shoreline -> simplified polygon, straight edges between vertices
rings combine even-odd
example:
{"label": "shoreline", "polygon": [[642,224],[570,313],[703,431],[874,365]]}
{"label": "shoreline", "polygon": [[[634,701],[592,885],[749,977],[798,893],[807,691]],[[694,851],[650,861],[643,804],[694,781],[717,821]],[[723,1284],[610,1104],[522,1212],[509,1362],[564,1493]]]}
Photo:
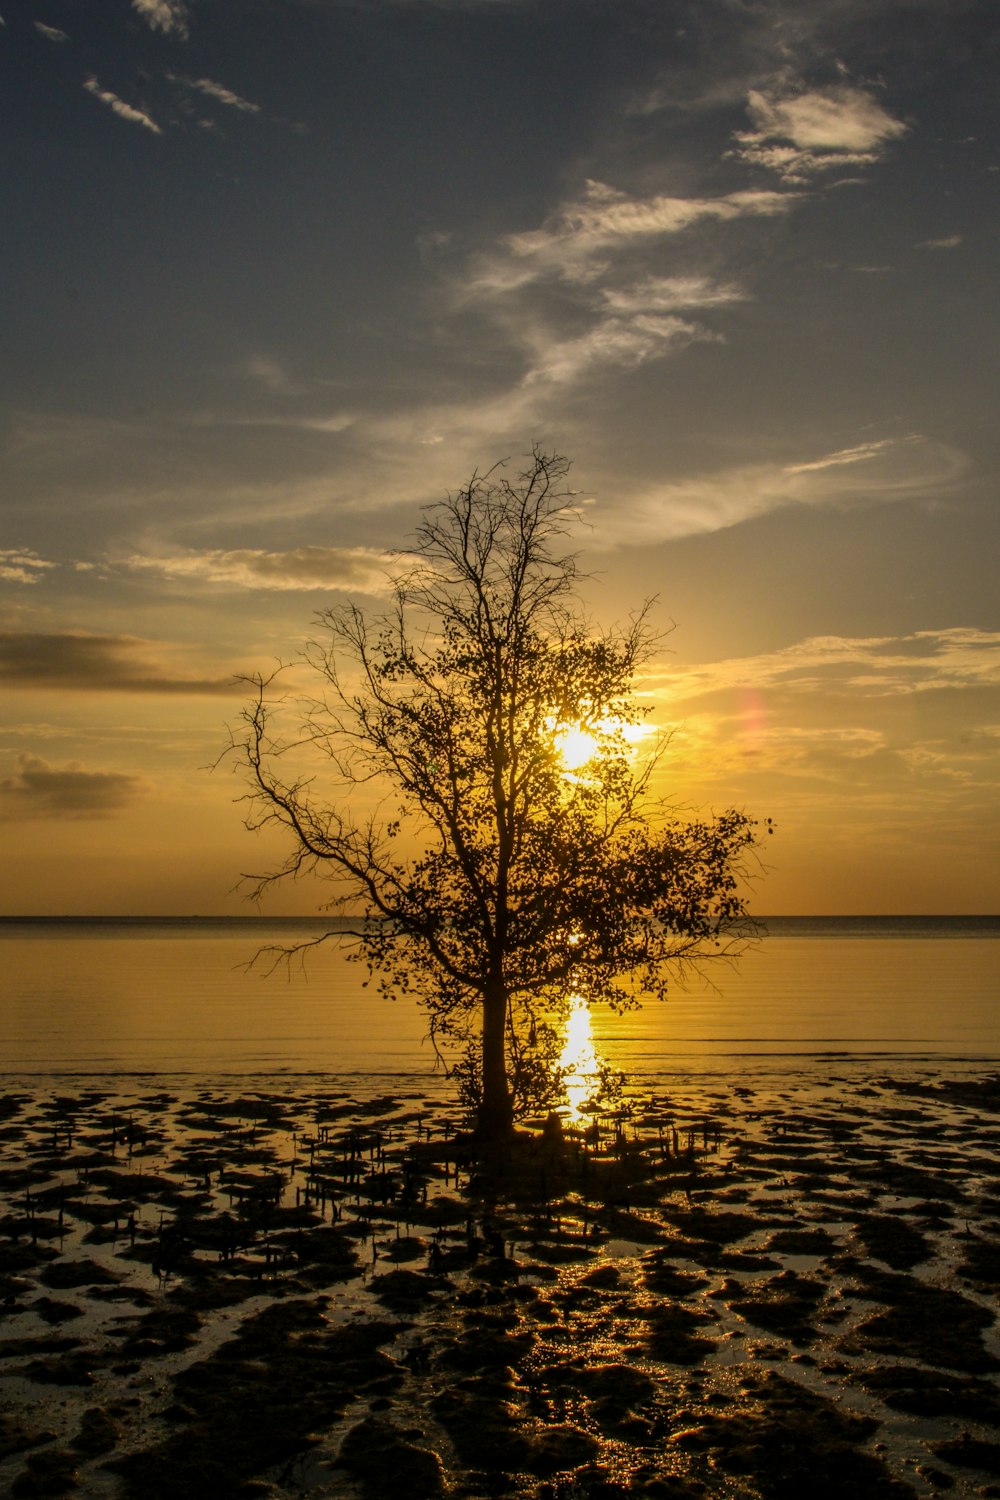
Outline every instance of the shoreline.
{"label": "shoreline", "polygon": [[987,1063],[884,1059],[834,1079],[778,1055],[768,1069],[679,1073],[636,1095],[631,1118],[605,1121],[583,1177],[561,1180],[554,1163],[527,1194],[484,1203],[452,1143],[461,1123],[442,1078],[257,1074],[198,1080],[143,1073],[100,1083],[99,1075],[0,1080],[0,1421],[0,1482],[12,1495],[159,1496],[377,1497],[388,1473],[409,1496],[626,1497],[1000,1495],[1000,1343],[994,1315],[1000,1280],[1000,1074]]}

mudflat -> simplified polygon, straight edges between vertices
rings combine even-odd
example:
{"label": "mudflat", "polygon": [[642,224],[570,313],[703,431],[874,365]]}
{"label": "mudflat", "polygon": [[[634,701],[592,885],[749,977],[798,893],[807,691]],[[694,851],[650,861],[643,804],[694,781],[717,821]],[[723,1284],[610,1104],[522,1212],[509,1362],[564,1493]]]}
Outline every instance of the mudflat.
{"label": "mudflat", "polygon": [[132,1500],[246,1497],[516,1496],[520,1500],[624,1500],[632,1496],[801,1499],[1000,1494],[1000,1198],[1000,1077],[983,1068],[919,1076],[852,1069],[825,1078],[790,1067],[773,1074],[678,1078],[574,1124],[535,1121],[515,1147],[487,1158],[472,1151],[441,1088],[324,1078],[199,1080],[161,1089],[159,1078],[12,1080],[0,1098],[0,1493]]}

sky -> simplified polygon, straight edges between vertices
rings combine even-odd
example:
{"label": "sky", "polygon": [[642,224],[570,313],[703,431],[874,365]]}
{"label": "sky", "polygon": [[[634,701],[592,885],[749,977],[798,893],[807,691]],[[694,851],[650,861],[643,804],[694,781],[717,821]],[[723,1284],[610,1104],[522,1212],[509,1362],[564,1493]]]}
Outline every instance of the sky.
{"label": "sky", "polygon": [[[572,458],[586,609],[607,626],[651,596],[665,642],[639,684],[656,722],[673,730],[660,788],[683,812],[739,807],[776,823],[750,903],[759,914],[1000,912],[1000,713],[998,299],[1000,14],[991,0],[104,0],[0,0],[3,154],[0,164],[0,507],[0,914],[249,914],[236,882],[275,851],[243,830],[239,780],[215,763],[245,696],[238,675],[298,658],[321,609],[349,598],[376,612],[384,603],[386,553],[407,544],[423,508],[500,459],[515,468],[533,443]],[[303,884],[271,896],[265,914],[314,913],[323,891]]]}

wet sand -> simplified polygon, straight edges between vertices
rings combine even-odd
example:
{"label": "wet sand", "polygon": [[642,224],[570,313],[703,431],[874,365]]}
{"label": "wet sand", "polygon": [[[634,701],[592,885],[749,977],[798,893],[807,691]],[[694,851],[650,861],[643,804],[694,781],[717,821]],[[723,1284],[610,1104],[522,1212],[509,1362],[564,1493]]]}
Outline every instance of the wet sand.
{"label": "wet sand", "polygon": [[162,1497],[518,1497],[523,1500],[621,1500],[625,1497],[809,1497],[1000,1496],[1000,1199],[1000,1078],[983,1070],[883,1072],[834,1064],[825,1079],[813,1070],[681,1078],[631,1098],[629,1112],[556,1135],[539,1127],[499,1180],[460,1145],[461,1121],[438,1082],[317,1078],[192,1080],[165,1087],[163,1078],[10,1080],[0,1098],[0,1494],[158,1500]]}

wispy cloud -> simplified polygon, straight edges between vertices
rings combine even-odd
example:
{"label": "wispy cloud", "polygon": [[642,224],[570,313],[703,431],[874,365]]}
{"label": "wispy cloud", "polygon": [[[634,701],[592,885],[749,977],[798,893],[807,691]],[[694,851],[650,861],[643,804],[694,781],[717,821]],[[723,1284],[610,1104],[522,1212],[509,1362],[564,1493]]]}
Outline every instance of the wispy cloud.
{"label": "wispy cloud", "polygon": [[879,843],[878,826],[870,822],[872,813],[894,813],[926,831],[941,828],[943,819],[964,819],[983,834],[995,821],[996,794],[1000,786],[1000,745],[964,731],[942,738],[925,721],[910,726],[909,736],[859,723],[800,724],[783,712],[783,705],[769,700],[763,717],[750,721],[738,715],[703,715],[682,721],[671,740],[672,771],[683,783],[732,795],[734,778],[768,799],[765,803],[783,833],[787,819],[799,817],[813,833],[828,819],[841,828],[850,827]]}
{"label": "wispy cloud", "polygon": [[10,582],[32,585],[39,582],[46,572],[54,568],[55,564],[40,557],[31,549],[0,549],[0,579]]}
{"label": "wispy cloud", "polygon": [[791,184],[804,183],[829,170],[871,165],[879,159],[887,146],[907,133],[907,126],[889,114],[869,91],[847,84],[827,88],[794,92],[751,90],[746,101],[752,128],[737,134],[734,154],[749,164],[766,167]]}
{"label": "wispy cloud", "polygon": [[299,384],[278,361],[267,355],[257,354],[250,357],[243,368],[247,376],[273,394],[284,395],[297,394],[301,388]]}
{"label": "wispy cloud", "polygon": [[714,198],[687,198],[665,195],[637,199],[604,183],[589,180],[581,197],[561,204],[538,229],[507,235],[496,248],[474,259],[464,286],[466,296],[503,295],[513,293],[533,282],[550,279],[577,282],[593,280],[608,269],[608,258],[677,235],[699,223],[784,214],[791,208],[796,195],[782,191],[745,190]]}
{"label": "wispy cloud", "polygon": [[[344,519],[412,497],[429,500],[455,484],[465,471],[486,458],[521,454],[527,432],[550,433],[584,383],[719,335],[691,321],[639,320],[600,320],[578,339],[545,341],[541,324],[526,361],[526,374],[496,394],[454,402],[409,406],[384,416],[359,414],[351,420],[351,449],[337,454],[338,490]],[[737,526],[784,508],[857,508],[903,502],[938,504],[957,491],[969,468],[964,453],[920,434],[864,442],[791,462],[743,464],[653,484],[616,469],[612,483],[592,489],[588,515],[595,547],[646,547]],[[276,553],[273,565],[252,552],[159,553],[129,559],[129,565],[181,576],[264,586],[261,574],[271,566],[279,578],[290,572],[284,587],[350,587],[370,591],[377,580],[341,567],[339,559],[356,555],[351,548],[322,553],[318,565],[306,558],[290,569],[285,560],[303,553]],[[240,492],[233,517],[251,505],[272,514],[279,505],[300,516],[325,513],[329,503],[329,481],[321,476],[285,488],[274,486]],[[318,419],[260,418],[266,424],[321,428]],[[328,430],[339,434],[346,424],[332,418]]]}
{"label": "wispy cloud", "polygon": [[601,287],[589,313],[593,320],[587,331],[569,339],[554,337],[543,324],[527,324],[523,337],[533,350],[531,364],[523,380],[524,388],[536,391],[541,386],[566,387],[593,372],[612,366],[627,371],[698,341],[719,341],[720,333],[691,318],[678,316],[679,312],[719,308],[744,299],[745,294],[732,283],[716,283],[703,276],[648,276],[623,285]]}
{"label": "wispy cloud", "polygon": [[175,34],[185,38],[188,34],[189,24],[188,6],[182,0],[132,0],[132,7],[147,23],[152,30],[167,34]]}
{"label": "wispy cloud", "polygon": [[229,692],[233,681],[228,678],[210,679],[173,674],[163,659],[163,648],[156,643],[129,636],[92,634],[84,632],[44,633],[0,631],[0,681],[10,688],[45,688],[136,693],[197,694]]}
{"label": "wispy cloud", "polygon": [[388,592],[393,561],[389,554],[365,547],[331,548],[304,546],[290,551],[271,552],[260,549],[217,550],[160,556],[136,554],[127,559],[126,566],[135,571],[146,571],[177,580],[227,585],[244,589],[297,590],[331,589],[376,594]]}
{"label": "wispy cloud", "polygon": [[262,414],[219,418],[215,416],[208,419],[210,425],[236,426],[277,427],[323,434],[339,434],[358,424],[359,414],[334,411],[323,415],[315,415],[291,413],[282,415]]}
{"label": "wispy cloud", "polygon": [[101,102],[105,104],[117,115],[128,122],[137,124],[158,135],[164,134],[161,127],[145,112],[129,104],[110,90],[102,89],[95,75],[89,75],[84,82],[83,87]]}
{"label": "wispy cloud", "polygon": [[[450,365],[427,360],[428,379],[406,396],[386,389],[367,400],[360,389],[349,392],[349,412],[322,386],[263,351],[242,367],[258,388],[238,392],[239,405],[190,415],[189,428],[268,427],[316,435],[298,446],[302,470],[277,476],[266,463],[231,486],[210,523],[197,532],[202,475],[179,474],[173,484],[175,528],[144,551],[131,540],[128,568],[177,580],[252,589],[356,588],[367,592],[378,586],[367,561],[340,549],[271,552],[253,548],[174,553],[173,544],[226,541],[229,520],[265,512],[278,493],[298,517],[328,507],[333,473],[341,513],[430,497],[473,462],[519,450],[535,433],[574,443],[586,402],[607,391],[607,413],[616,411],[616,383],[633,372],[724,341],[731,326],[750,328],[732,312],[754,298],[754,248],[762,233],[770,245],[781,221],[810,203],[814,193],[752,177],[728,161],[723,171],[737,192],[655,191],[698,178],[646,168],[643,189],[614,187],[594,159],[593,174],[515,232],[496,234],[463,255],[446,235],[430,250],[438,280],[427,323],[437,347],[457,351]],[[782,506],[859,504],[929,494],[954,480],[963,460],[928,440],[917,439],[848,449],[798,463],[745,465],[653,486],[626,476],[611,507],[591,513],[602,542],[642,545],[731,526]],[[758,85],[751,95],[750,128],[739,141],[749,158],[767,143],[823,156],[850,151],[877,154],[905,130],[869,91],[844,84],[825,90]],[[177,85],[226,108],[258,111],[253,104],[210,76],[194,72],[169,75]],[[717,161],[730,143],[731,113],[727,111],[712,148]],[[353,523],[342,540],[368,539]],[[304,526],[281,539],[291,543],[309,534]]]}
{"label": "wispy cloud", "polygon": [[17,774],[0,780],[0,821],[46,818],[53,819],[105,818],[123,810],[146,792],[145,783],[138,776],[119,772],[86,770],[75,762],[59,767],[33,756],[23,755],[19,757]]}
{"label": "wispy cloud", "polygon": [[246,113],[257,114],[261,113],[260,106],[244,98],[225,86],[207,77],[194,78],[179,74],[171,73],[167,75],[173,82],[235,110]]}
{"label": "wispy cloud", "polygon": [[918,248],[926,248],[934,250],[948,250],[955,249],[963,243],[963,235],[955,234],[942,238],[925,240],[918,243]]}
{"label": "wispy cloud", "polygon": [[745,300],[746,293],[734,283],[714,282],[705,276],[678,275],[674,276],[648,276],[630,285],[602,289],[601,299],[609,309],[617,313],[650,313],[723,306]]}
{"label": "wispy cloud", "polygon": [[525,378],[526,386],[550,386],[563,387],[576,383],[588,373],[611,366],[624,370],[632,369],[699,340],[710,340],[719,336],[692,322],[673,316],[639,315],[603,318],[584,334],[572,339],[545,343]]}
{"label": "wispy cloud", "polygon": [[936,691],[1000,687],[1000,632],[958,626],[939,630],[924,630],[901,636],[853,637],[823,636],[809,638],[774,652],[675,670],[667,668],[657,679],[657,687],[673,703],[694,703],[700,699],[736,691],[764,694],[776,689],[800,695],[846,696],[858,700],[893,698]]}
{"label": "wispy cloud", "polygon": [[945,823],[963,824],[976,842],[995,828],[1000,784],[1000,734],[996,728],[1000,696],[1000,633],[962,626],[895,636],[807,638],[774,652],[677,668],[665,667],[648,685],[673,730],[669,758],[672,792],[681,787],[693,798],[733,797],[735,787],[776,817],[781,833],[798,820],[810,838],[824,822],[884,845],[885,818],[921,829],[921,837],[937,837]]}
{"label": "wispy cloud", "polygon": [[[488,335],[522,363],[519,375],[506,387],[493,394],[453,402],[418,405],[383,416],[358,410],[314,414],[298,411],[204,418],[213,425],[269,426],[336,435],[352,430],[361,451],[377,451],[380,483],[394,446],[458,445],[507,442],[557,412],[575,387],[590,378],[628,370],[677,352],[695,342],[717,341],[722,335],[697,315],[711,314],[748,299],[738,284],[701,275],[628,275],[619,278],[605,277],[591,285],[574,287],[571,308],[564,299],[557,313],[518,297],[509,298]],[[255,382],[280,397],[308,394],[306,389],[273,360],[258,355],[245,367]],[[455,476],[446,471],[432,478],[446,486]],[[490,303],[476,310],[490,322],[494,312]],[[564,331],[568,320],[579,331]],[[482,458],[482,451],[472,453],[472,462]]]}
{"label": "wispy cloud", "polygon": [[[387,403],[381,412],[352,401],[352,409],[317,410],[316,396],[271,359],[260,357],[249,368],[256,383],[280,400],[273,409],[205,419],[211,425],[255,425],[348,436],[333,456],[346,506],[364,491],[377,504],[396,493],[396,478],[412,494],[414,457],[427,484],[454,482],[454,472],[489,451],[502,452],[527,433],[572,431],[580,398],[637,369],[725,339],[727,314],[753,297],[740,227],[785,218],[812,196],[788,186],[751,186],[718,195],[625,191],[593,176],[530,227],[504,234],[457,258],[452,237],[441,234],[427,239],[427,253],[438,263],[440,296],[435,307],[435,338],[490,351],[476,368],[470,390],[454,397]],[[757,465],[623,496],[603,539],[644,543],[729,526],[782,505],[844,503],[921,492],[917,458],[931,459],[926,484],[942,483],[951,472],[940,449],[916,439],[913,445],[888,443],[803,466]],[[830,90],[755,92],[751,117],[756,129],[741,143],[747,152],[784,130],[794,151],[875,153],[903,130],[869,93],[845,85]],[[176,571],[245,578],[259,566],[220,555],[210,561],[169,565]],[[425,461],[428,447],[450,454],[451,471]],[[363,476],[366,462],[378,476],[374,483]]]}
{"label": "wispy cloud", "polygon": [[[231,372],[242,382],[246,382],[268,395],[282,397],[302,397],[315,404],[317,396],[317,387],[315,382],[268,353],[258,352],[234,364]],[[341,412],[305,415],[299,410],[288,413],[290,425],[313,426],[318,430],[337,431],[349,425],[353,419],[349,414]],[[267,424],[266,415],[262,420],[262,426]]]}
{"label": "wispy cloud", "polygon": [[532,423],[556,417],[580,382],[631,370],[674,353],[696,342],[718,341],[722,336],[711,317],[748,296],[732,279],[687,271],[669,274],[662,271],[665,243],[700,224],[717,224],[787,213],[797,195],[786,192],[736,192],[716,198],[635,197],[591,179],[579,196],[561,203],[537,228],[503,236],[488,248],[472,255],[450,280],[450,313],[475,315],[489,325],[488,339],[521,360],[521,371],[504,393],[465,404],[452,420],[431,419],[434,429],[483,425],[491,413],[507,422],[523,408]]}
{"label": "wispy cloud", "polygon": [[798,463],[746,465],[654,486],[635,494],[628,505],[595,509],[592,518],[603,542],[623,544],[648,544],[727,528],[787,506],[843,506],[940,496],[966,472],[966,458],[954,449],[916,434],[903,438],[869,442]]}
{"label": "wispy cloud", "polygon": [[66,43],[69,39],[68,33],[58,28],[50,26],[37,20],[33,23],[35,28],[43,37],[52,42],[57,44]]}

